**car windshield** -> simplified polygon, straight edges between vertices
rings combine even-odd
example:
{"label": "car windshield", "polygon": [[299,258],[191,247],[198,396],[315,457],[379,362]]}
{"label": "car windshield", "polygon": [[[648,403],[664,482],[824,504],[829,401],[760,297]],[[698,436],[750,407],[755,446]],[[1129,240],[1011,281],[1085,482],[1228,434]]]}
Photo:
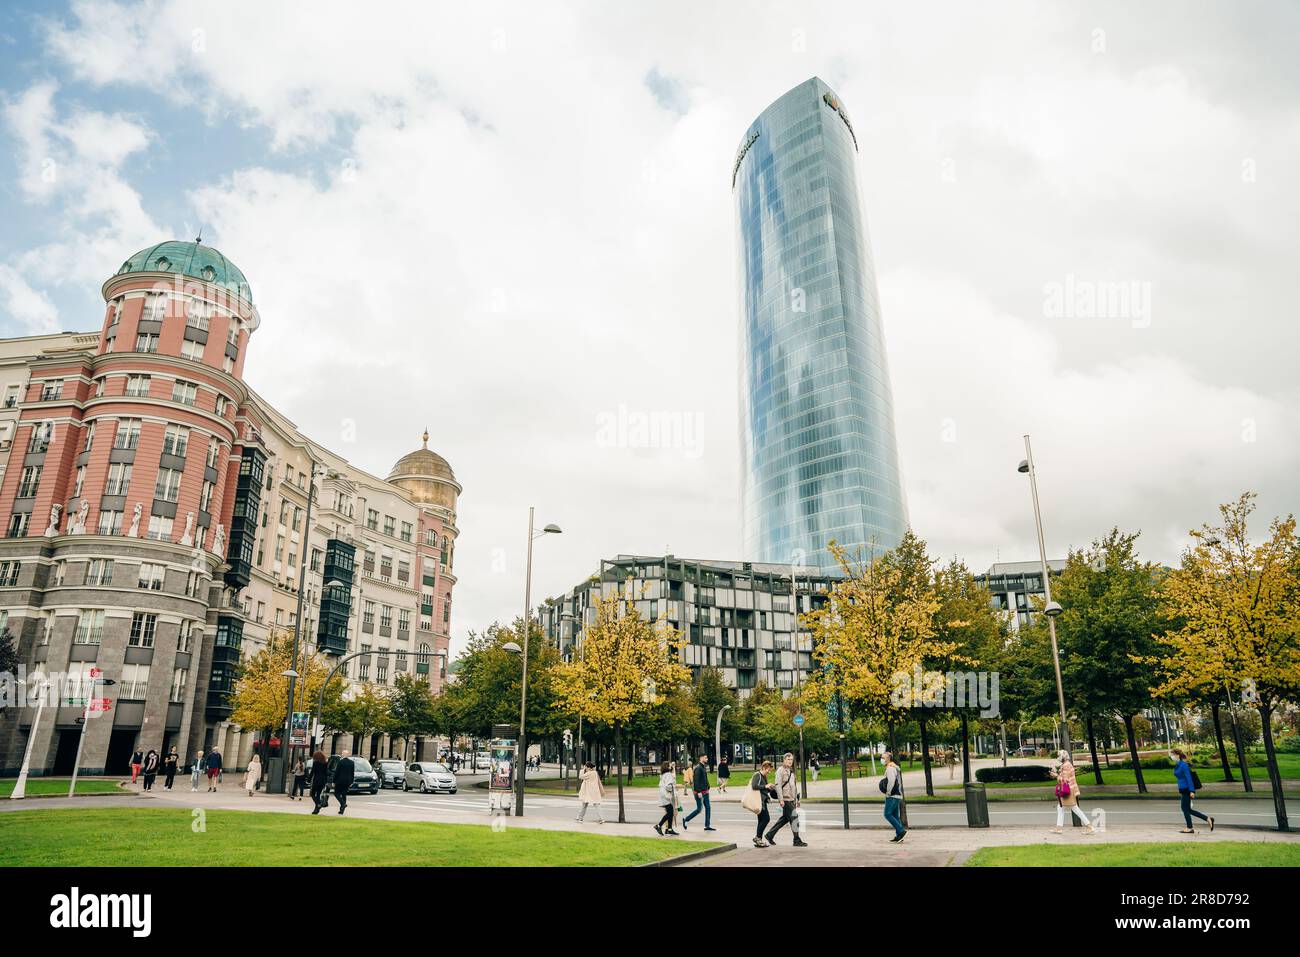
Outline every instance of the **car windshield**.
{"label": "car windshield", "polygon": [[404,766],[399,761],[384,761],[379,763],[381,768],[388,770],[400,769]]}
{"label": "car windshield", "polygon": [[369,762],[365,759],[354,757],[351,759],[354,767],[354,771],[359,772],[367,772],[372,771],[372,767]]}
{"label": "car windshield", "polygon": [[438,773],[443,774],[450,773],[447,767],[442,764],[426,764],[421,767],[427,772]]}

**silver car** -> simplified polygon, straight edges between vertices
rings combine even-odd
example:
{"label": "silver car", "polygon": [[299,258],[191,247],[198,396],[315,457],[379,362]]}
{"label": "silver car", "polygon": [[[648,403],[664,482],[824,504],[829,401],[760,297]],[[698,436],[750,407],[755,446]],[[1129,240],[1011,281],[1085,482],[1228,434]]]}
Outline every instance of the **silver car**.
{"label": "silver car", "polygon": [[409,765],[404,773],[403,790],[417,789],[422,793],[444,791],[455,794],[458,786],[456,777],[445,764],[430,762],[417,762]]}

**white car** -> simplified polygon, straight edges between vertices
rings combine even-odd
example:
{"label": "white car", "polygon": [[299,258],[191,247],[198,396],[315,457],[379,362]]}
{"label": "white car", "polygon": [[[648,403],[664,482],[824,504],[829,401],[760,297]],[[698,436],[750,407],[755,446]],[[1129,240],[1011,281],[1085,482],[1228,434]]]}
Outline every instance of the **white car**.
{"label": "white car", "polygon": [[491,759],[488,752],[479,752],[475,755],[474,762],[474,770],[491,770]]}
{"label": "white car", "polygon": [[455,794],[458,786],[456,777],[445,764],[430,762],[417,762],[409,765],[405,772],[403,783],[404,792],[415,788],[422,793],[444,791]]}

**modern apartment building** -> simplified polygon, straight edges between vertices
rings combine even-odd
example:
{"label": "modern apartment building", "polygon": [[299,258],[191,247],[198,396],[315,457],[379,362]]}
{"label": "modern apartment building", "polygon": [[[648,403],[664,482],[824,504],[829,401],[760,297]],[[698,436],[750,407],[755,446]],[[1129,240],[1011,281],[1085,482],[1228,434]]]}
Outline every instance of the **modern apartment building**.
{"label": "modern apartment building", "polygon": [[[139,251],[103,284],[105,312],[99,332],[0,341],[0,535],[0,626],[10,631],[26,672],[73,680],[73,690],[44,712],[32,743],[32,773],[65,773],[74,764],[84,700],[74,679],[95,667],[116,683],[105,691],[112,710],[86,721],[82,771],[120,773],[135,747],[192,751],[219,744],[229,766],[242,765],[253,748],[253,732],[231,724],[229,698],[240,664],[273,637],[291,637],[303,589],[302,645],[332,656],[373,649],[376,654],[346,663],[349,681],[390,684],[402,670],[422,674],[438,688],[450,632],[457,498],[462,490],[447,463],[426,445],[401,458],[386,479],[371,475],[303,435],[243,381],[244,360],[260,318],[245,276],[216,250],[196,242],[167,242]],[[37,712],[28,706],[0,721],[0,772],[17,770]],[[349,742],[354,751],[384,750],[383,742]]]}
{"label": "modern apartment building", "polygon": [[826,546],[833,539],[850,550],[879,553],[896,546],[908,524],[899,465],[890,382],[874,270],[857,182],[858,140],[841,100],[822,80],[812,77],[768,106],[744,132],[731,173],[738,232],[740,320],[740,415],[743,557],[758,562],[809,565],[831,573],[838,568]]}
{"label": "modern apartment building", "polygon": [[539,611],[541,625],[567,658],[578,651],[584,629],[595,620],[596,601],[616,594],[632,598],[641,617],[650,621],[664,620],[682,635],[682,663],[694,670],[706,667],[720,668],[726,682],[744,695],[760,682],[770,687],[793,689],[813,667],[810,633],[796,630],[796,616],[825,605],[834,578],[815,569],[773,564],[682,559],[675,556],[620,555],[600,562],[597,572],[567,592],[548,601]]}
{"label": "modern apartment building", "polygon": [[[993,607],[1003,613],[1013,631],[1018,631],[1020,627],[1029,624],[1033,619],[1033,598],[1042,600],[1045,596],[1041,561],[1019,562],[995,563],[983,574],[974,576],[976,581],[991,592]],[[1066,560],[1048,560],[1050,574],[1056,575],[1066,567]]]}

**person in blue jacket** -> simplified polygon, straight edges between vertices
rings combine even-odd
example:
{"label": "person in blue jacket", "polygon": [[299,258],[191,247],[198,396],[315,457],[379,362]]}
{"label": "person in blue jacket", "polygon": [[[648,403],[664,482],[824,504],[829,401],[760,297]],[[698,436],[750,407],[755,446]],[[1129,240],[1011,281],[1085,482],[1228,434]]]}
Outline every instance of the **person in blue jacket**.
{"label": "person in blue jacket", "polygon": [[1183,751],[1175,748],[1172,753],[1175,759],[1174,771],[1181,801],[1181,807],[1187,827],[1179,833],[1190,834],[1195,833],[1192,820],[1193,816],[1208,822],[1210,830],[1214,830],[1214,819],[1192,808],[1192,800],[1195,795],[1195,788],[1192,770]]}

